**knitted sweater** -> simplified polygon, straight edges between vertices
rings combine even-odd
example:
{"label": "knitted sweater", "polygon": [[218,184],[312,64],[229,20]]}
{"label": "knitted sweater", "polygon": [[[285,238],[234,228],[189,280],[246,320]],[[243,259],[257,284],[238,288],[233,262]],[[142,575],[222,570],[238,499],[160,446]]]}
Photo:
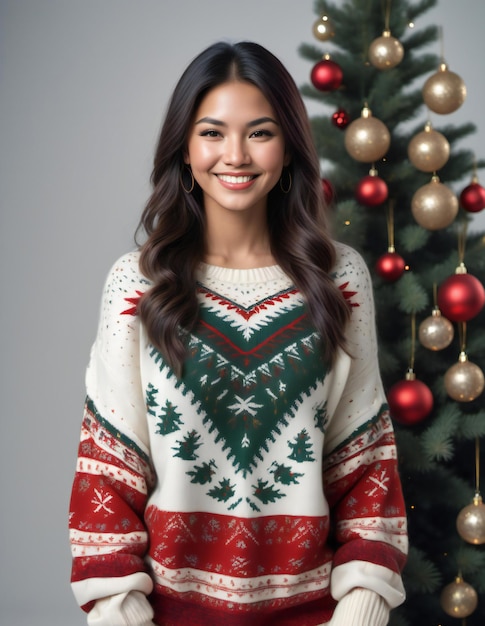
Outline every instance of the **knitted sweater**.
{"label": "knitted sweater", "polygon": [[[73,556],[72,585],[79,604],[89,612],[99,598],[148,596],[157,624],[168,626],[270,626],[313,626],[330,621],[336,602],[358,587],[377,593],[391,609],[405,599],[400,575],[407,549],[405,512],[397,467],[393,431],[378,370],[372,289],[367,268],[357,252],[338,243],[338,259],[332,276],[353,310],[347,332],[349,355],[340,350],[331,368],[323,358],[301,294],[278,266],[236,271],[202,264],[198,276],[199,324],[188,337],[188,354],[182,378],[177,378],[148,339],[137,315],[137,301],[150,284],[138,269],[139,252],[127,253],[113,267],[106,282],[98,331],[86,375],[87,397],[70,509],[70,533]],[[123,619],[126,626],[149,622],[151,615]]]}

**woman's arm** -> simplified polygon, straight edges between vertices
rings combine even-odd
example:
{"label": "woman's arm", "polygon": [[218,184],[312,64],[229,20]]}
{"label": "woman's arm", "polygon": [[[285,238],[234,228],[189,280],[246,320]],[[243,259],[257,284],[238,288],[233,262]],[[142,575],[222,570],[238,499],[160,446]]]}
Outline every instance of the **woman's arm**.
{"label": "woman's arm", "polygon": [[76,469],[71,496],[69,523],[73,558],[72,575],[72,588],[78,602],[89,614],[89,623],[102,626],[114,623],[129,626],[141,626],[151,622],[152,612],[146,597],[152,590],[152,581],[146,569],[144,558],[147,547],[147,534],[143,519],[147,498],[154,481],[145,418],[145,408],[139,370],[139,324],[136,314],[136,299],[146,287],[138,271],[138,255],[134,253],[123,257],[113,266],[105,285],[97,337],[92,349],[86,376],[87,395]]}
{"label": "woman's arm", "polygon": [[[372,290],[372,286],[368,270],[360,255],[344,246],[340,264],[337,268],[337,281],[347,283],[346,289],[352,294],[352,315],[347,334],[351,363],[343,391],[326,433],[324,472],[324,486],[331,513],[331,526],[336,545],[331,583],[332,596],[340,603],[331,626],[341,623],[342,617],[359,604],[358,597],[373,605],[376,595],[381,598],[376,609],[382,620],[388,620],[385,611],[402,603],[405,596],[401,575],[407,552],[407,539],[405,509],[398,469],[394,434],[379,371]],[[352,621],[348,621],[345,625],[365,626],[368,622],[357,617]]]}

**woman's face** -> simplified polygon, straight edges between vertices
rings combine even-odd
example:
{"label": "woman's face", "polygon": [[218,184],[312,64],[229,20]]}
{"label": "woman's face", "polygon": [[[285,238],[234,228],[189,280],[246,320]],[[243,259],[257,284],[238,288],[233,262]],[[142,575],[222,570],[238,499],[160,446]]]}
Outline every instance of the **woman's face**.
{"label": "woman's face", "polygon": [[283,167],[290,161],[285,152],[285,144],[281,128],[270,104],[258,88],[249,83],[233,81],[224,83],[208,92],[197,109],[188,138],[188,147],[185,161],[191,168],[195,179],[203,191],[205,211],[243,211],[266,210],[267,193],[278,183]]}

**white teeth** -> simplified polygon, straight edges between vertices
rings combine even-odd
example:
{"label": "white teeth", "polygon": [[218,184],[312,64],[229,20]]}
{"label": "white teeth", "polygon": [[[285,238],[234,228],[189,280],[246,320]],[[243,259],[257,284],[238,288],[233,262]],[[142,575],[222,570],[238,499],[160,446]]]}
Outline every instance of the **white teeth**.
{"label": "white teeth", "polygon": [[236,176],[222,175],[218,175],[219,179],[225,182],[234,184],[245,183],[250,181],[255,177],[251,176]]}

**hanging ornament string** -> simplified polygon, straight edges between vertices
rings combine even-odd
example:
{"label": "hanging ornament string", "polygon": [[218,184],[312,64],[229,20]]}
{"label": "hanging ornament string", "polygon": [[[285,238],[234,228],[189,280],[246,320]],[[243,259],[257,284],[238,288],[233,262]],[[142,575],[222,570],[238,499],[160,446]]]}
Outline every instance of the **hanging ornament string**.
{"label": "hanging ornament string", "polygon": [[[368,56],[369,46],[371,39],[368,28],[368,20],[363,20],[362,37],[362,57],[364,68],[368,68],[370,64]],[[360,73],[360,98],[361,102],[366,102],[367,98],[367,90],[366,86],[367,80],[367,71],[365,70]],[[370,16],[371,10],[372,0],[368,0],[367,5],[366,14]]]}
{"label": "hanging ornament string", "polygon": [[411,317],[411,348],[408,368],[404,380],[399,381],[392,386],[387,393],[387,397],[391,415],[394,420],[405,426],[411,426],[420,422],[430,414],[434,405],[434,400],[432,392],[426,384],[417,379],[414,371],[415,359],[416,325],[416,318],[414,310]]}
{"label": "hanging ornament string", "polygon": [[384,17],[385,31],[389,31],[390,29],[390,22],[391,4],[391,0],[382,0],[382,2]]}
{"label": "hanging ornament string", "polygon": [[476,436],[475,445],[475,470],[476,474],[475,478],[476,482],[475,493],[472,503],[467,506],[460,511],[457,518],[456,523],[458,534],[467,542],[474,545],[481,545],[485,544],[485,505],[480,494],[480,455],[479,438]]}
{"label": "hanging ornament string", "polygon": [[440,55],[441,63],[445,63],[444,50],[444,42],[443,27],[439,25],[438,30],[439,37],[440,51]]}
{"label": "hanging ornament string", "polygon": [[450,345],[454,337],[454,328],[452,323],[442,315],[438,304],[437,289],[437,283],[433,282],[433,305],[432,314],[421,322],[419,326],[418,335],[420,343],[426,348],[435,351],[442,350]]}
{"label": "hanging ornament string", "polygon": [[475,468],[476,490],[476,495],[479,496],[480,494],[480,445],[479,438],[477,435],[475,443]]}
{"label": "hanging ornament string", "polygon": [[387,213],[387,222],[388,244],[388,251],[395,252],[394,228],[394,206],[395,200],[391,199],[388,206]]}
{"label": "hanging ornament string", "polygon": [[381,36],[373,40],[370,44],[368,54],[368,60],[374,67],[380,70],[388,70],[393,68],[402,61],[404,54],[404,48],[399,40],[391,35],[390,24],[391,0],[381,0],[382,10],[384,17],[384,29]]}
{"label": "hanging ornament string", "polygon": [[414,372],[415,358],[415,354],[416,332],[416,315],[413,310],[411,317],[411,347],[409,365],[409,370]]}
{"label": "hanging ornament string", "polygon": [[468,225],[467,220],[463,218],[461,231],[458,232],[458,249],[459,265],[464,267],[466,245],[467,229]]}
{"label": "hanging ornament string", "polygon": [[482,283],[474,276],[468,273],[464,262],[465,256],[465,248],[467,228],[467,222],[464,218],[462,230],[458,232],[458,265],[454,274],[443,281],[438,290],[438,303],[441,310],[445,317],[454,322],[467,321],[475,317],[482,309],[485,305],[485,289]]}
{"label": "hanging ornament string", "polygon": [[388,244],[387,252],[378,258],[375,267],[376,273],[388,282],[393,282],[399,279],[407,268],[406,263],[402,256],[397,253],[395,249],[394,234],[394,200],[390,199],[386,213]]}
{"label": "hanging ornament string", "polygon": [[442,28],[439,26],[439,37],[441,52],[441,61],[438,71],[427,79],[422,89],[422,93],[424,101],[428,108],[432,111],[439,114],[448,114],[453,112],[459,108],[463,103],[467,94],[466,86],[461,77],[457,74],[449,70],[447,64],[444,59],[444,41]]}
{"label": "hanging ornament string", "polygon": [[466,322],[458,322],[458,334],[459,338],[460,350],[462,353],[466,353],[466,333],[467,329]]}

